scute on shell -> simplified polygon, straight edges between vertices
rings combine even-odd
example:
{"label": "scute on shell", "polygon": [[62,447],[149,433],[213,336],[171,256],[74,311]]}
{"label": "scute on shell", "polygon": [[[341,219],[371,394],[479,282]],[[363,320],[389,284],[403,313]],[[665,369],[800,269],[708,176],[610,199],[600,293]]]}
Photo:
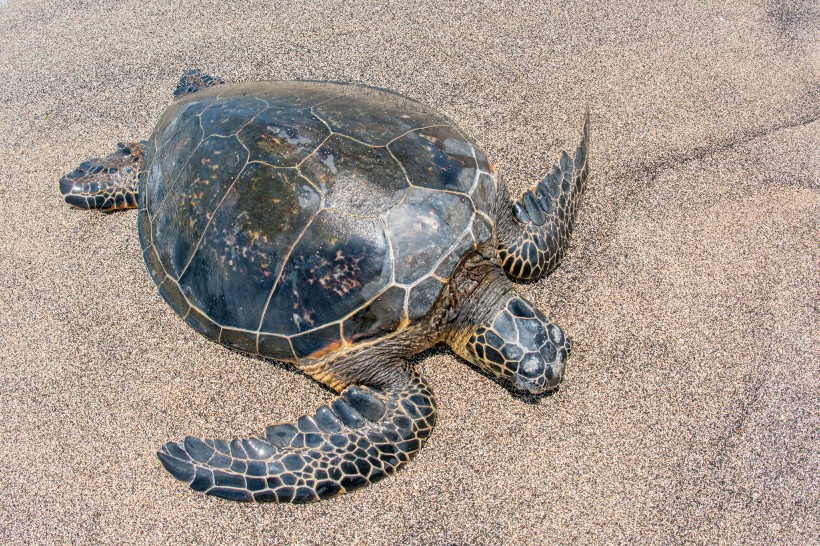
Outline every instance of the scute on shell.
{"label": "scute on shell", "polygon": [[164,112],[146,152],[146,167],[141,177],[139,231],[149,270],[170,305],[200,332],[237,349],[285,360],[320,356],[343,346],[381,337],[428,315],[461,257],[493,236],[496,183],[484,154],[447,119],[421,104],[391,92],[365,86],[315,82],[258,82],[222,85],[183,97]]}

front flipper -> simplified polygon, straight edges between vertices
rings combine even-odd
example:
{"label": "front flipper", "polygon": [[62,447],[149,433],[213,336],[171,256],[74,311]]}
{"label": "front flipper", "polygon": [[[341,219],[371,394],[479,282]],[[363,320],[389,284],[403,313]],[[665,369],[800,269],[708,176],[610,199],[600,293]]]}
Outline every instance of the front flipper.
{"label": "front flipper", "polygon": [[498,232],[499,252],[505,271],[513,277],[524,280],[531,280],[552,272],[559,264],[567,248],[579,207],[581,197],[585,190],[588,173],[589,131],[589,111],[587,107],[582,139],[572,158],[565,152],[561,153],[560,161],[543,180],[527,191],[509,207],[503,208],[499,213],[499,228]]}
{"label": "front flipper", "polygon": [[83,162],[73,171],[60,180],[60,190],[66,202],[75,207],[87,209],[111,210],[137,208],[138,177],[144,161],[143,148],[146,142],[139,143],[119,143],[117,151],[103,158],[96,158]]}
{"label": "front flipper", "polygon": [[180,444],[167,442],[157,455],[164,467],[179,480],[186,482],[195,490],[231,500],[241,501],[305,503],[333,497],[353,490],[392,474],[419,450],[429,435],[435,422],[436,406],[432,392],[420,376],[410,372],[404,384],[384,389],[350,386],[329,404],[320,406],[313,415],[304,415],[293,424],[279,424],[268,427],[264,439],[256,438],[227,442],[220,440],[202,440],[189,436]]}

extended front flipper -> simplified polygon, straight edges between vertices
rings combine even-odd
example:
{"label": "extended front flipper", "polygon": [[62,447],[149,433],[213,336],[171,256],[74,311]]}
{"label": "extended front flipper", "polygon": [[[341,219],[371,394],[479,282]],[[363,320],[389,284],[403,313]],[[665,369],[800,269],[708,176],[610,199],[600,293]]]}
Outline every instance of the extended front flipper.
{"label": "extended front flipper", "polygon": [[241,501],[304,503],[332,497],[358,488],[392,474],[419,450],[429,435],[435,422],[436,406],[432,392],[420,376],[409,370],[405,378],[383,389],[361,386],[348,387],[328,405],[321,405],[314,414],[300,417],[295,424],[281,424],[268,427],[264,438],[227,441],[203,440],[189,436],[181,443],[166,443],[157,455],[165,468],[178,479],[188,483],[195,490],[227,499]]}
{"label": "extended front flipper", "polygon": [[60,191],[68,204],[83,209],[111,210],[137,208],[138,182],[139,173],[143,166],[143,147],[148,143],[143,141],[138,143],[119,143],[117,151],[103,158],[95,158],[84,162],[60,180]]}
{"label": "extended front flipper", "polygon": [[572,158],[564,151],[559,162],[543,180],[528,190],[510,206],[505,203],[501,204],[498,221],[498,234],[499,252],[505,271],[513,277],[524,280],[531,280],[552,272],[559,264],[567,248],[579,207],[580,199],[585,190],[588,173],[589,131],[589,112],[588,107],[585,116],[582,139]]}

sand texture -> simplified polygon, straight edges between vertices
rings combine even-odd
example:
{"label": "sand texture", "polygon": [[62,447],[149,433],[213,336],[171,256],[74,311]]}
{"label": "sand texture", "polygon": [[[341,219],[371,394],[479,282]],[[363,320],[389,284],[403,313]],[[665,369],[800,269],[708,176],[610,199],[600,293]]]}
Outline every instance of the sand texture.
{"label": "sand texture", "polygon": [[[540,2],[375,2],[77,1],[7,0],[0,13],[0,544],[496,544],[599,543],[807,544],[820,542],[820,93],[820,10],[812,0]],[[394,477],[342,498],[307,506],[240,505],[192,493],[162,470],[154,451],[165,441],[191,433],[205,438],[256,435],[270,422],[295,418],[333,395],[294,370],[234,353],[196,334],[162,301],[142,262],[134,211],[109,215],[72,210],[61,201],[56,182],[82,160],[110,152],[117,141],[147,138],[184,70],[197,67],[231,80],[324,79],[359,82],[390,88],[433,106],[455,121],[484,148],[516,195],[544,175],[561,150],[577,143],[585,102],[592,108],[592,166],[590,186],[569,253],[558,273],[519,289],[561,324],[576,346],[560,393],[530,402],[475,372],[447,350],[427,351],[417,361],[439,397],[439,423],[421,454]]]}

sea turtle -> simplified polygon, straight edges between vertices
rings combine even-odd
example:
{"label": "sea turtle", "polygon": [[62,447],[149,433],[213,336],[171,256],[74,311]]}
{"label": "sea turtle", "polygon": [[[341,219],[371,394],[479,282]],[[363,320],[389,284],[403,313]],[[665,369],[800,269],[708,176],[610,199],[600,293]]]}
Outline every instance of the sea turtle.
{"label": "sea turtle", "polygon": [[558,387],[572,346],[560,328],[514,290],[509,278],[531,280],[553,271],[565,252],[588,176],[589,114],[587,109],[581,142],[571,158],[565,151],[546,177],[512,202],[484,152],[451,121],[420,103],[384,89],[342,83],[303,81],[226,82],[198,71],[188,71],[149,140],[122,145],[108,157],[86,161],[59,182],[66,202],[79,208],[107,210],[138,208],[138,231],[147,267],[165,301],[197,331],[230,348],[290,363],[340,394],[331,402],[289,423],[271,425],[261,437],[228,441],[193,438],[165,444],[157,454],[167,471],[199,492],[239,501],[307,502],[337,496],[393,473],[419,450],[435,426],[436,400],[426,380],[414,370],[410,357],[442,341],[471,364],[521,390],[538,394]]}

